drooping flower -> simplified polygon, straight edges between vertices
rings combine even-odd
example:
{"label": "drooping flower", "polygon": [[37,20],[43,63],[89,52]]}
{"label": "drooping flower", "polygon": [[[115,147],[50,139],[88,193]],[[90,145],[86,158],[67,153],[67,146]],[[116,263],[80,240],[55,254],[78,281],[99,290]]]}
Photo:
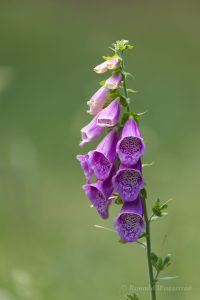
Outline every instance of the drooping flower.
{"label": "drooping flower", "polygon": [[100,64],[95,67],[94,70],[97,74],[101,74],[104,73],[109,70],[113,70],[117,68],[119,65],[119,58],[117,57],[109,60],[107,60]]}
{"label": "drooping flower", "polygon": [[145,149],[145,146],[139,130],[138,126],[136,122],[133,118],[129,118],[125,123],[121,133],[121,138],[117,145],[117,152],[119,156],[121,163],[126,166],[130,166],[136,163],[143,154]]}
{"label": "drooping flower", "polygon": [[124,204],[121,211],[117,217],[116,218],[114,222],[115,227],[121,239],[122,240],[126,242],[133,242],[137,240],[140,236],[144,228],[143,211],[142,198],[140,194],[139,194],[136,200],[132,202],[126,203],[124,203]]}
{"label": "drooping flower", "polygon": [[90,200],[93,205],[97,210],[100,216],[104,219],[108,218],[109,214],[108,209],[110,205],[112,202],[112,198],[110,198],[111,195],[113,191],[112,181],[113,171],[114,173],[114,168],[113,168],[109,177],[104,181],[97,180],[96,182],[91,184],[83,185],[83,191],[84,189],[86,195]]}
{"label": "drooping flower", "polygon": [[129,202],[134,201],[137,197],[140,191],[143,187],[144,185],[144,181],[143,177],[141,173],[141,160],[139,160],[136,164],[128,168],[122,164],[120,165],[119,169],[116,174],[113,178],[113,185],[116,192],[118,192],[122,200],[126,201],[124,202]]}
{"label": "drooping flower", "polygon": [[97,119],[97,124],[98,126],[109,127],[114,126],[117,124],[120,113],[120,101],[118,97],[117,99],[113,100],[110,104],[99,113]]}
{"label": "drooping flower", "polygon": [[118,140],[118,136],[116,128],[114,128],[109,132],[99,144],[95,150],[89,152],[89,163],[91,166],[97,179],[101,180],[105,180],[109,175],[115,161],[117,155],[116,152],[116,145]]}
{"label": "drooping flower", "polygon": [[95,115],[100,112],[103,107],[105,103],[108,98],[108,87],[107,87],[104,85],[93,95],[87,103],[88,107],[89,105],[89,110],[87,112],[92,115]]}
{"label": "drooping flower", "polygon": [[122,76],[121,73],[117,72],[119,73],[116,73],[107,79],[105,83],[105,86],[109,89],[114,90],[112,89],[117,89],[120,84],[121,80],[122,80]]}
{"label": "drooping flower", "polygon": [[86,181],[88,184],[91,183],[91,177],[93,173],[93,172],[88,161],[89,157],[89,155],[87,154],[83,155],[78,155],[76,156],[77,160],[79,160],[80,163],[85,175],[86,179]]}
{"label": "drooping flower", "polygon": [[119,58],[117,57],[110,60],[107,60],[107,67],[109,70],[113,70],[117,68],[119,65]]}
{"label": "drooping flower", "polygon": [[94,70],[97,74],[101,74],[106,72],[108,70],[107,61],[104,62],[98,65],[94,68]]}
{"label": "drooping flower", "polygon": [[93,140],[101,134],[103,130],[103,127],[98,126],[97,123],[97,119],[98,115],[94,117],[90,123],[85,126],[81,129],[82,143],[81,141],[80,146],[82,146],[87,142],[89,142]]}

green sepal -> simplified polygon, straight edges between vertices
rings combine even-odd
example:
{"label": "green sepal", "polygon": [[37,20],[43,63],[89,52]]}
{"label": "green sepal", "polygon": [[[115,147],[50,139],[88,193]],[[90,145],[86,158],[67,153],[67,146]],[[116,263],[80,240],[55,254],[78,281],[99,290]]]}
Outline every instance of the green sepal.
{"label": "green sepal", "polygon": [[124,203],[120,196],[118,195],[115,200],[114,202],[116,203],[114,204],[121,205]]}
{"label": "green sepal", "polygon": [[103,86],[105,85],[105,80],[104,80],[100,82],[100,85]]}
{"label": "green sepal", "polygon": [[[116,53],[112,56],[103,56],[101,57],[105,60],[110,60],[118,57],[118,54]],[[112,49],[113,51],[115,50],[113,49]]]}

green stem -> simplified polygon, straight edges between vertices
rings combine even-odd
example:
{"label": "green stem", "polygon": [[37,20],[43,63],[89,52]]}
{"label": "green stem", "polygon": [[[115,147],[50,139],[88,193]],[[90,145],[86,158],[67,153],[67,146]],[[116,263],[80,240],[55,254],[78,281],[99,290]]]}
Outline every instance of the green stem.
{"label": "green stem", "polygon": [[147,257],[148,263],[149,275],[151,298],[151,300],[156,300],[156,295],[155,284],[153,272],[153,267],[151,261],[151,237],[150,226],[150,222],[148,218],[148,215],[146,201],[145,197],[143,198],[144,210],[144,216],[146,224],[146,234],[147,252]]}
{"label": "green stem", "polygon": [[[124,64],[123,55],[123,51],[121,54],[121,67],[123,79],[123,86],[124,94],[126,98],[127,99],[128,99],[128,95],[126,83],[126,76],[124,74]],[[130,112],[130,109],[128,101],[127,104],[127,112]]]}

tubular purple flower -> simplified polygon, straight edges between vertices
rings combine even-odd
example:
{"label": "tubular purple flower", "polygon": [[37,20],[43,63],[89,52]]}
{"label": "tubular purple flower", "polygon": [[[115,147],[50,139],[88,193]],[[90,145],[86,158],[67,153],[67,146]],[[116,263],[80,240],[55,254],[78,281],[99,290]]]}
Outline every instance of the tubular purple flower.
{"label": "tubular purple flower", "polygon": [[130,118],[130,119],[126,121],[122,130],[121,137],[121,138],[117,145],[117,150],[116,150],[119,156],[121,163],[126,166],[130,166],[136,163],[143,154],[145,149],[145,145],[141,136],[140,133],[138,126],[136,122],[133,118]]}
{"label": "tubular purple flower", "polygon": [[101,74],[106,72],[108,69],[107,61],[104,62],[98,65],[94,68],[94,70],[97,74]]}
{"label": "tubular purple flower", "polygon": [[97,74],[101,74],[104,73],[109,70],[113,70],[117,68],[119,65],[119,58],[118,57],[105,61],[102,63],[98,65],[94,68],[94,70]]}
{"label": "tubular purple flower", "polygon": [[100,112],[104,105],[108,97],[108,88],[104,85],[93,95],[87,103],[88,107],[89,105],[89,110],[87,112],[92,115],[95,115]]}
{"label": "tubular purple flower", "polygon": [[117,155],[116,152],[116,145],[118,140],[118,136],[116,128],[114,128],[109,132],[99,144],[96,149],[97,150],[91,151],[89,153],[89,163],[94,172],[95,175],[98,180],[105,180],[109,175],[115,161]]}
{"label": "tubular purple flower", "polygon": [[109,70],[113,70],[117,68],[119,65],[119,59],[117,56],[116,58],[109,60],[107,60],[107,67]]}
{"label": "tubular purple flower", "polygon": [[97,210],[100,216],[104,219],[108,218],[109,215],[108,210],[109,207],[112,202],[112,198],[110,198],[111,195],[113,191],[112,181],[113,171],[114,173],[114,168],[113,168],[109,177],[109,178],[104,181],[99,180],[92,184],[87,184],[82,187],[85,192],[86,195]]}
{"label": "tubular purple flower", "polygon": [[121,164],[119,169],[116,174],[113,178],[113,185],[116,192],[118,192],[122,200],[126,201],[124,202],[129,202],[134,201],[137,197],[140,191],[143,187],[144,185],[144,181],[143,177],[141,173],[141,160],[139,160],[136,164],[128,168]]}
{"label": "tubular purple flower", "polygon": [[121,239],[122,240],[126,242],[133,242],[137,240],[140,236],[144,228],[143,211],[142,197],[139,194],[137,198],[134,202],[126,203],[124,203],[124,204],[121,211],[117,217],[114,222],[115,227]]}
{"label": "tubular purple flower", "polygon": [[121,80],[122,80],[122,76],[121,73],[117,72],[119,73],[116,73],[106,80],[105,85],[107,88],[113,90],[113,89],[117,89],[120,84]]}
{"label": "tubular purple flower", "polygon": [[88,162],[89,156],[90,155],[86,154],[84,155],[78,155],[76,156],[77,160],[79,160],[80,163],[85,175],[86,179],[86,180],[88,184],[91,183],[91,177],[93,173],[93,172]]}
{"label": "tubular purple flower", "polygon": [[115,126],[117,124],[120,113],[120,101],[118,97],[117,99],[113,100],[109,105],[100,112],[97,118],[97,124],[98,126],[107,127]]}
{"label": "tubular purple flower", "polygon": [[101,134],[103,130],[103,127],[98,126],[97,123],[97,119],[98,115],[94,117],[91,122],[81,129],[82,143],[81,141],[80,146],[82,146],[87,142],[89,142],[93,140]]}

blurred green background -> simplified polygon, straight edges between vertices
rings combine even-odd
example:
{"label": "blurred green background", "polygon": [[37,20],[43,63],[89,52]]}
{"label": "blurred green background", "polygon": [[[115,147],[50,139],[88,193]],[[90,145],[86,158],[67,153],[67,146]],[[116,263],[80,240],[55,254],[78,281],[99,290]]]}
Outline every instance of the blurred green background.
{"label": "blurred green background", "polygon": [[[173,253],[173,266],[165,272],[165,276],[178,275],[177,280],[159,283],[161,287],[187,287],[189,291],[170,292],[164,291],[158,293],[158,299],[187,299],[198,300],[200,296],[199,278],[200,274],[199,205],[199,193],[198,189],[200,162],[199,114],[200,108],[199,96],[200,44],[199,34],[200,22],[200,1],[183,1],[83,1],[0,1],[0,300],[61,300],[65,299],[110,300],[124,299],[124,294],[148,283],[146,256],[144,251],[138,244],[120,245],[116,234],[95,228],[94,224],[112,228],[112,220],[120,208],[112,206],[111,219],[102,222],[80,188],[85,179],[78,163],[75,159],[75,155],[91,149],[95,143],[79,149],[80,129],[91,119],[86,113],[86,102],[97,88],[100,77],[94,74],[92,68],[101,61],[101,56],[109,53],[107,47],[117,39],[128,38],[136,47],[127,55],[128,71],[134,73],[136,79],[128,81],[131,87],[140,91],[134,97],[132,104],[137,112],[148,110],[140,126],[148,148],[143,163],[155,161],[155,165],[144,170],[148,186],[149,208],[158,196],[164,201],[172,197],[169,216],[152,225],[154,250],[161,255]],[[141,290],[139,299],[149,299],[149,295]]]}

